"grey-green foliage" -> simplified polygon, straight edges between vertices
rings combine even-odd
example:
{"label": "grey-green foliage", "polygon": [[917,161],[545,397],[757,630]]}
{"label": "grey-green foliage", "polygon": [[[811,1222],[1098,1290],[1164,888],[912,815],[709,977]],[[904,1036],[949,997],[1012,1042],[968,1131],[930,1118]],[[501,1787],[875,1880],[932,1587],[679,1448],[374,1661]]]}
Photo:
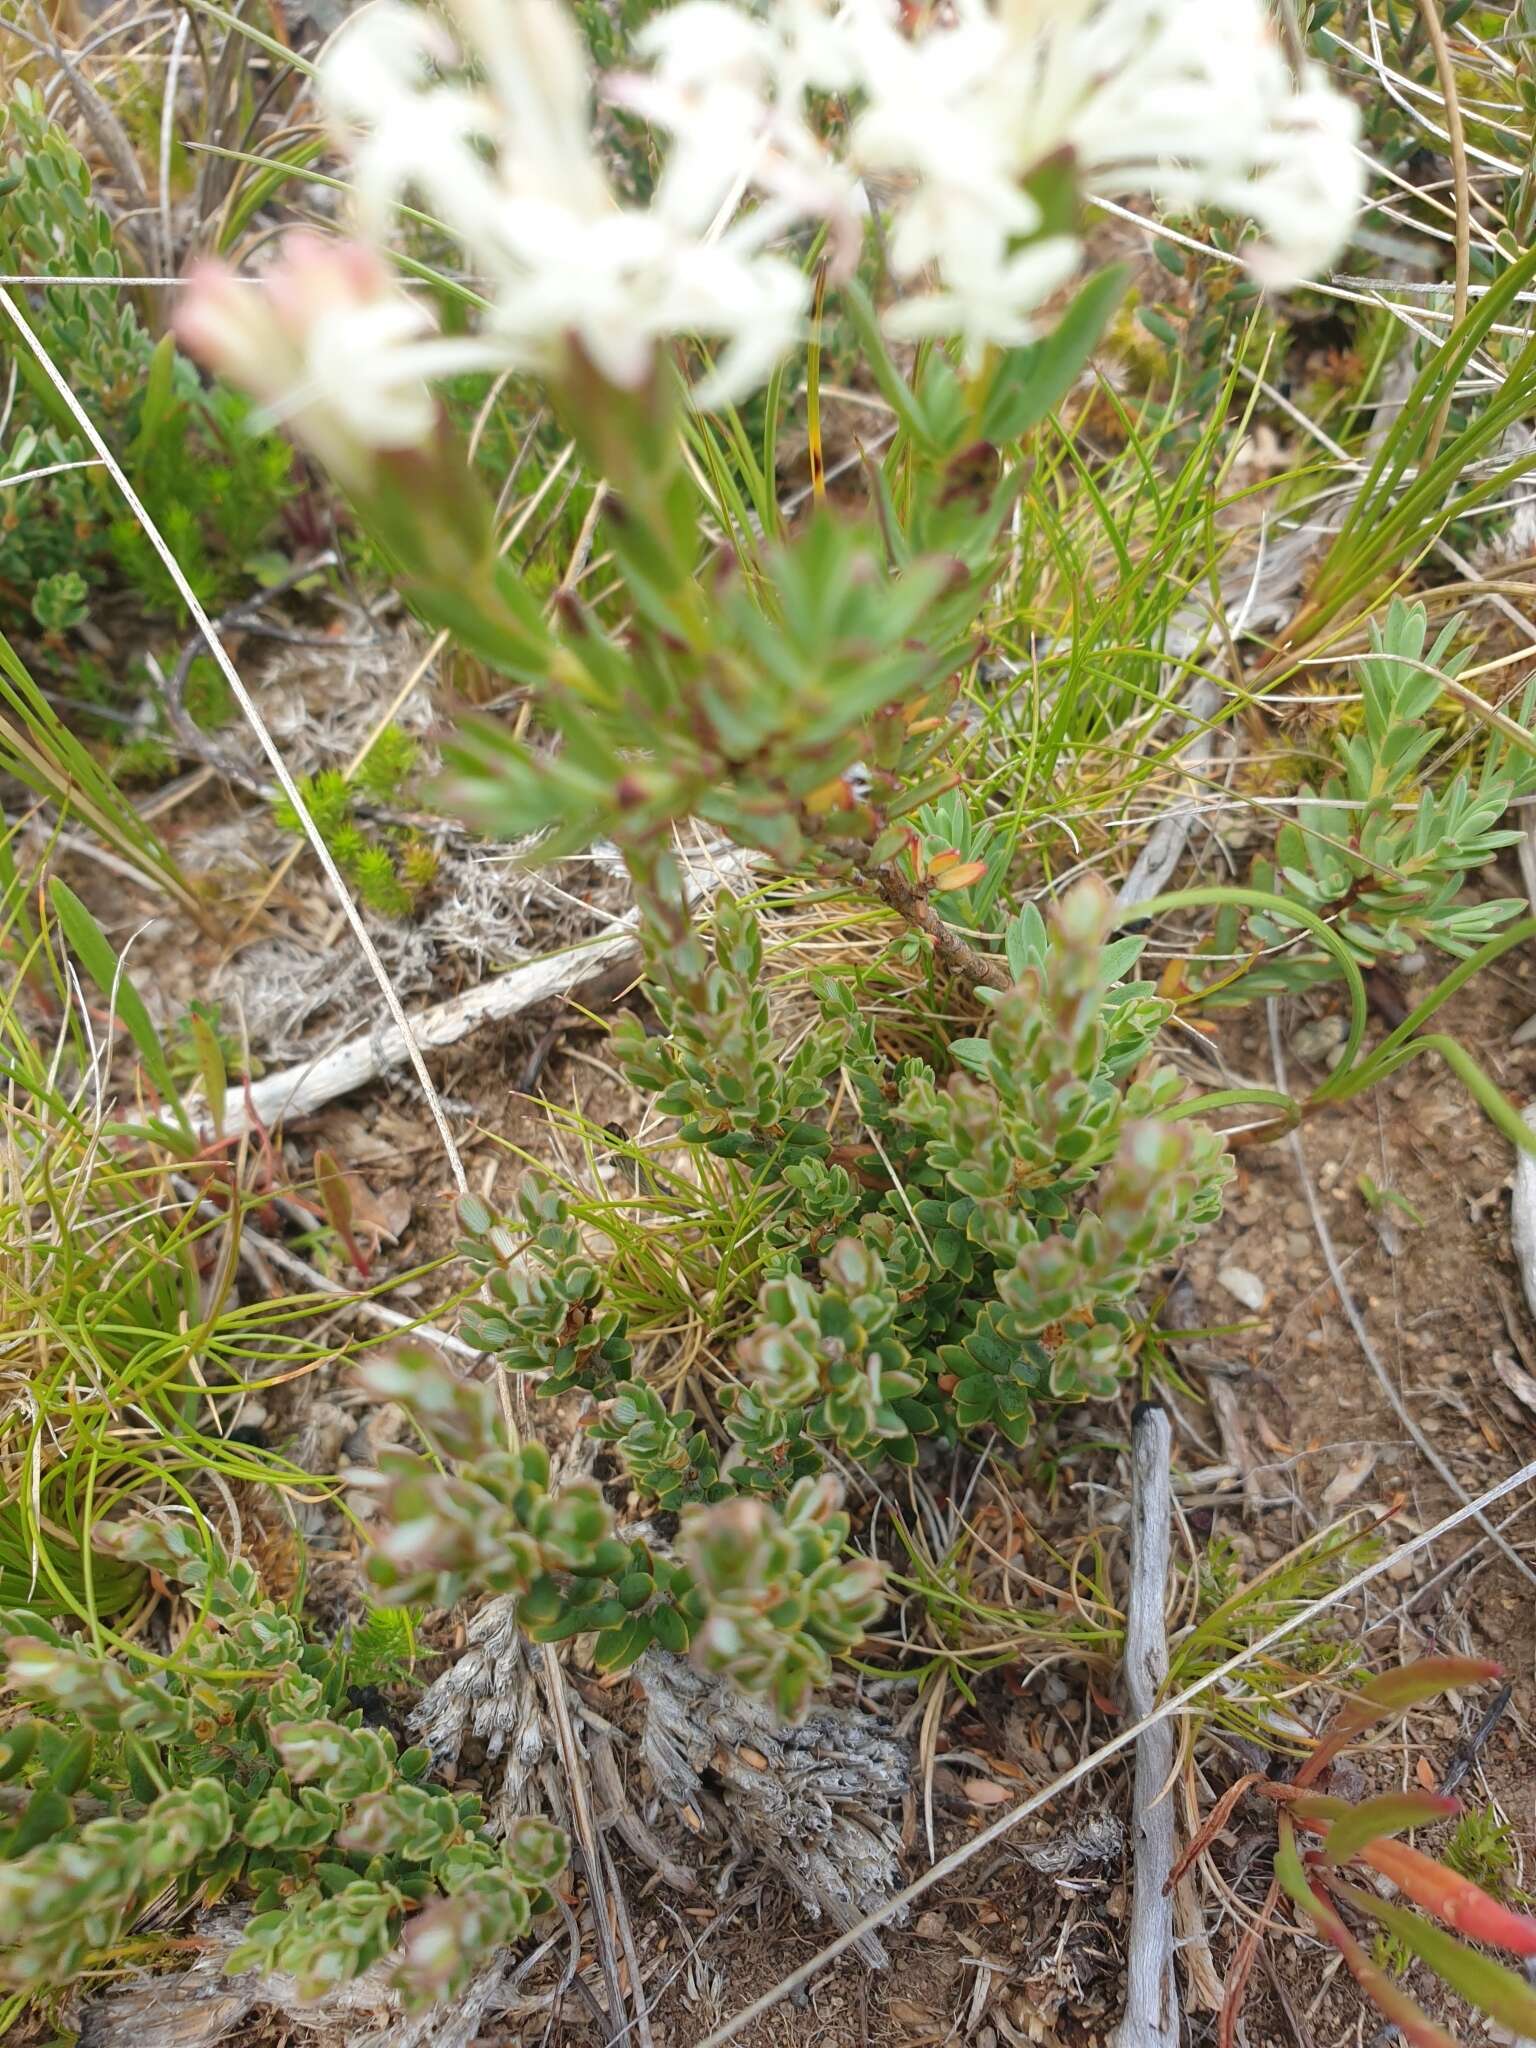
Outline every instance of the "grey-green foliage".
{"label": "grey-green foliage", "polygon": [[[947,1070],[883,1053],[852,985],[829,976],[817,983],[822,1017],[787,1059],[779,1055],[766,995],[761,927],[749,906],[719,897],[702,1011],[655,991],[666,1034],[649,1038],[635,1019],[621,1020],[615,1034],[629,1077],[680,1123],[683,1141],[741,1166],[768,1205],[769,1267],[719,1446],[637,1381],[624,1319],[605,1303],[601,1270],[557,1194],[536,1183],[520,1197],[520,1229],[501,1224],[477,1201],[462,1206],[492,1298],[467,1321],[473,1340],[513,1372],[541,1372],[544,1392],[584,1391],[598,1404],[594,1423],[649,1503],[718,1502],[736,1493],[775,1497],[822,1471],[828,1446],[858,1461],[915,1461],[918,1436],[994,1426],[1016,1444],[1026,1440],[1036,1405],[1110,1394],[1135,1360],[1138,1289],[1217,1213],[1229,1163],[1217,1136],[1182,1113],[1182,1081],[1152,1050],[1169,1008],[1144,984],[1126,981],[1142,942],[1109,939],[1110,902],[1099,884],[1083,884],[1060,903],[1050,926],[1031,908],[1008,931],[1013,989],[993,999],[983,1033],[951,1043]],[[832,1113],[839,1076],[854,1110]]]}
{"label": "grey-green foliage", "polygon": [[[818,983],[822,1020],[788,1061],[777,1059],[763,989],[761,935],[749,910],[728,901],[717,907],[710,1013],[701,1019],[659,997],[668,1035],[652,1039],[627,1020],[616,1033],[629,1076],[681,1120],[684,1140],[744,1164],[777,1199],[770,1225],[775,1270],[762,1291],[759,1323],[740,1351],[744,1388],[729,1416],[739,1470],[803,1469],[810,1444],[831,1439],[850,1457],[916,1459],[915,1437],[937,1428],[949,1436],[987,1424],[1023,1443],[1037,1404],[1109,1394],[1133,1363],[1138,1288],[1217,1214],[1229,1163],[1214,1133],[1177,1112],[1184,1092],[1177,1073],[1151,1056],[1168,1008],[1145,984],[1125,981],[1141,941],[1110,941],[1110,902],[1099,884],[1082,884],[1059,903],[1050,928],[1032,907],[1008,931],[1012,990],[993,998],[983,1033],[951,1043],[948,1070],[883,1053],[852,985],[829,977]],[[834,1076],[845,1078],[858,1114],[834,1125],[827,1110]]]}
{"label": "grey-green foliage", "polygon": [[179,1527],[129,1523],[115,1530],[118,1547],[182,1586],[201,1612],[170,1665],[126,1647],[115,1654],[63,1636],[28,1613],[4,1614],[6,1688],[25,1707],[0,1733],[0,1984],[27,1994],[66,1984],[110,1956],[142,1911],[171,1883],[180,1896],[243,1903],[251,1913],[227,1967],[234,1973],[255,1967],[291,1974],[302,1998],[317,1999],[392,1954],[392,1980],[409,2008],[450,1996],[491,1952],[525,1932],[567,1859],[564,1835],[543,1820],[523,1819],[499,1842],[486,1833],[477,1799],[430,1782],[426,1750],[399,1751],[387,1731],[366,1727],[347,1701],[347,1661],[264,1596],[250,1565],[201,1555]]}
{"label": "grey-green foliage", "polygon": [[473,1197],[459,1206],[488,1299],[467,1314],[466,1331],[504,1370],[541,1375],[541,1392],[587,1394],[589,1427],[613,1449],[645,1510],[682,1509],[676,1545],[622,1543],[598,1488],[585,1482],[550,1493],[548,1459],[538,1447],[492,1449],[491,1395],[404,1357],[367,1369],[375,1393],[410,1405],[440,1462],[393,1452],[384,1462],[384,1532],[370,1572],[386,1597],[451,1599],[472,1586],[516,1594],[523,1626],[546,1639],[596,1630],[598,1664],[621,1668],[655,1640],[794,1710],[881,1611],[876,1563],[845,1554],[851,1528],[828,1478],[832,1459],[916,1461],[920,1435],[994,1428],[1015,1444],[1026,1440],[1037,1405],[1110,1394],[1134,1365],[1140,1286],[1216,1215],[1230,1163],[1217,1136],[1180,1112],[1182,1082],[1151,1053],[1168,1008],[1142,984],[1125,982],[1141,941],[1111,942],[1108,894],[1090,882],[1060,902],[1050,926],[1031,908],[1006,935],[1015,987],[994,1000],[982,1034],[953,1042],[946,1071],[884,1054],[851,985],[822,980],[820,1021],[788,1059],[779,1058],[765,990],[762,933],[753,911],[726,895],[715,904],[716,945],[699,1009],[655,990],[667,1035],[649,1039],[634,1021],[617,1032],[629,1076],[680,1122],[683,1141],[740,1166],[768,1207],[769,1270],[717,1437],[639,1380],[623,1316],[606,1304],[602,1271],[563,1200],[543,1182],[529,1182],[510,1226]]}
{"label": "grey-green foliage", "polygon": [[[1124,272],[1104,271],[1083,286],[1049,336],[989,357],[984,374],[966,384],[941,348],[925,352],[912,389],[886,357],[873,307],[852,282],[842,295],[868,363],[900,420],[894,441],[870,475],[873,502],[863,513],[824,504],[787,532],[767,476],[754,480],[764,539],[718,549],[719,507],[680,456],[684,435],[669,377],[628,394],[603,383],[582,359],[572,362],[552,395],[584,459],[609,484],[600,531],[624,590],[622,631],[570,587],[548,608],[496,549],[484,516],[469,568],[423,517],[417,469],[409,498],[383,462],[369,510],[410,574],[417,606],[504,673],[531,686],[555,751],[484,720],[464,728],[449,756],[454,807],[484,830],[511,839],[539,833],[545,859],[611,837],[630,867],[646,922],[667,939],[671,984],[689,991],[700,968],[670,851],[676,825],[691,817],[782,864],[845,878],[890,859],[907,844],[906,818],[952,784],[943,757],[954,736],[945,714],[1002,557],[997,540],[1026,477],[1015,444],[1072,385],[1124,284]],[[461,484],[445,475],[438,489],[467,533],[472,508]],[[712,465],[726,452],[701,425]]]}
{"label": "grey-green foliage", "polygon": [[[1506,820],[1512,801],[1536,790],[1536,758],[1502,737],[1488,745],[1477,767],[1465,766],[1438,786],[1423,773],[1444,730],[1428,722],[1448,679],[1455,681],[1471,654],[1454,646],[1460,622],[1451,620],[1430,645],[1425,607],[1394,599],[1383,624],[1371,627],[1371,652],[1360,661],[1362,721],[1339,745],[1339,766],[1315,789],[1305,789],[1297,815],[1277,836],[1274,861],[1256,864],[1254,882],[1324,917],[1363,967],[1431,947],[1460,958],[1473,952],[1526,906],[1519,898],[1470,901],[1461,894],[1468,878],[1521,835]],[[1281,916],[1266,913],[1249,918],[1250,940],[1270,950],[1222,992],[1229,1001],[1304,987],[1336,976],[1337,963]],[[1241,948],[1236,912],[1220,920],[1208,949],[1219,958]]]}
{"label": "grey-green foliage", "polygon": [[[385,1603],[427,1599],[443,1606],[472,1591],[515,1596],[518,1624],[537,1641],[556,1641],[591,1632],[598,1668],[625,1669],[653,1642],[676,1653],[693,1646],[698,1657],[793,1716],[829,1674],[831,1655],[857,1641],[884,1606],[878,1566],[844,1555],[850,1527],[834,1482],[805,1480],[779,1504],[735,1497],[731,1486],[714,1488],[707,1506],[660,1453],[684,1436],[649,1388],[627,1387],[610,1406],[634,1400],[634,1416],[612,1431],[633,1454],[632,1472],[645,1472],[647,1455],[658,1459],[651,1499],[685,1504],[675,1548],[617,1535],[613,1514],[595,1481],[576,1480],[552,1487],[548,1454],[539,1443],[504,1444],[489,1386],[457,1379],[422,1355],[404,1351],[363,1369],[371,1393],[406,1405],[435,1455],[393,1451],[380,1458],[378,1536],[367,1570]],[[478,1220],[480,1206],[470,1199],[469,1222]]]}

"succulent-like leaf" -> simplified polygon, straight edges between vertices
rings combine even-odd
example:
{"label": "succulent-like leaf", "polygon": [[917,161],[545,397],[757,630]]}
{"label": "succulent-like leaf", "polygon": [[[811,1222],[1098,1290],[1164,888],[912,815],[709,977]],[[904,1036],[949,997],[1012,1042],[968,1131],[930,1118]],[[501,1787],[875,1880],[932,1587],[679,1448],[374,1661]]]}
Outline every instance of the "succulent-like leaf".
{"label": "succulent-like leaf", "polygon": [[1330,1825],[1322,1847],[1322,1859],[1329,1864],[1344,1864],[1373,1841],[1391,1836],[1433,1820],[1454,1816],[1461,1810],[1459,1800],[1422,1791],[1407,1790],[1378,1795],[1349,1808],[1346,1814]]}
{"label": "succulent-like leaf", "polygon": [[1285,1893],[1324,1937],[1339,1951],[1354,1978],[1380,2011],[1400,2029],[1412,2048],[1458,2048],[1455,2039],[1428,2017],[1410,1996],[1393,1982],[1353,1936],[1333,1906],[1310,1885],[1297,1852],[1294,1834],[1284,1813],[1279,1818],[1279,1841],[1274,1864],[1275,1876]]}

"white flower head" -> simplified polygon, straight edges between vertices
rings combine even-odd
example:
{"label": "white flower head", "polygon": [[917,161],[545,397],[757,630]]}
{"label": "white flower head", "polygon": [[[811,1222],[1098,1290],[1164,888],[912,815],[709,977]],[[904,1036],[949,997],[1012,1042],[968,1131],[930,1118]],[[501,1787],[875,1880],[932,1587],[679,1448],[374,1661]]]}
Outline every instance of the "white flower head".
{"label": "white flower head", "polygon": [[1055,162],[1082,193],[1150,197],[1182,209],[1211,205],[1254,220],[1264,235],[1244,256],[1264,283],[1294,282],[1329,261],[1346,240],[1364,194],[1355,109],[1313,70],[1294,80],[1262,0],[952,0],[909,35],[892,0],[842,0],[857,42],[861,101],[850,144],[856,168],[898,182],[892,203],[891,264],[904,283],[932,278],[932,296],[895,309],[897,331],[964,334],[972,357],[989,341],[1008,343],[1027,335],[1039,306],[1067,280],[1069,236],[1030,245],[1041,224],[1029,184]]}
{"label": "white flower head", "polygon": [[[438,339],[425,312],[393,290],[334,290],[316,275],[289,302],[316,330],[303,338],[285,315],[263,348],[205,286],[199,319],[231,360],[244,350],[248,383],[320,439],[322,398],[354,445],[418,431],[429,413],[428,364],[502,366],[558,381],[578,353],[616,386],[639,388],[672,341],[699,338],[718,359],[696,396],[707,405],[741,398],[761,383],[802,333],[812,290],[802,261],[777,246],[794,229],[823,230],[834,280],[853,268],[875,184],[890,222],[885,248],[899,295],[888,320],[894,334],[961,339],[968,360],[1028,340],[1082,259],[1082,244],[1062,205],[1079,195],[1146,196],[1176,209],[1214,205],[1257,225],[1245,259],[1267,284],[1303,277],[1327,262],[1346,238],[1363,190],[1354,109],[1312,69],[1293,77],[1262,0],[936,0],[917,22],[900,0],[689,0],[658,13],[636,38],[636,69],[598,83],[565,0],[443,0],[445,17],[407,0],[374,0],[339,30],[319,62],[319,91],[332,130],[351,158],[362,226],[378,242],[403,198],[422,206],[458,239],[490,302],[474,340]],[[616,193],[593,131],[600,95],[637,113],[662,139],[660,175],[649,205]],[[283,397],[273,383],[278,362],[290,379]]]}
{"label": "white flower head", "polygon": [[[806,117],[805,92],[826,75],[853,81],[853,50],[844,47],[839,63],[831,38],[833,19],[810,0],[785,0],[771,17],[756,18],[728,0],[684,0],[650,20],[636,39],[637,54],[651,61],[648,71],[622,73],[608,81],[609,96],[669,135],[671,141],[655,204],[676,225],[715,233],[751,193],[759,200],[752,228],[762,241],[798,220],[823,221],[832,229],[834,248],[845,270],[856,258],[866,207],[858,182],[814,133]],[[827,41],[815,43],[816,27],[826,29]]]}
{"label": "white flower head", "polygon": [[361,483],[377,453],[420,448],[434,433],[438,412],[431,381],[484,360],[480,345],[440,338],[426,306],[401,292],[376,252],[364,245],[297,230],[286,236],[280,259],[266,270],[259,289],[241,281],[226,265],[205,262],[192,272],[175,320],[177,337],[198,360],[241,385],[260,401],[270,422],[282,422],[349,487]]}
{"label": "white flower head", "polygon": [[852,215],[854,184],[815,143],[795,104],[775,93],[775,39],[746,12],[724,0],[689,0],[650,26],[642,52],[656,59],[655,71],[613,82],[612,92],[672,137],[656,196],[646,208],[622,202],[613,190],[593,143],[593,83],[582,42],[561,0],[448,0],[449,10],[486,79],[479,90],[460,83],[463,57],[404,29],[402,0],[376,0],[336,35],[321,61],[319,86],[333,125],[348,137],[369,225],[398,197],[414,193],[459,237],[494,300],[482,332],[487,351],[504,366],[556,378],[576,346],[605,378],[634,389],[652,373],[656,351],[674,338],[694,336],[721,348],[716,369],[695,394],[702,403],[726,402],[753,390],[796,340],[809,303],[810,285],[800,268],[765,245],[798,220]]}

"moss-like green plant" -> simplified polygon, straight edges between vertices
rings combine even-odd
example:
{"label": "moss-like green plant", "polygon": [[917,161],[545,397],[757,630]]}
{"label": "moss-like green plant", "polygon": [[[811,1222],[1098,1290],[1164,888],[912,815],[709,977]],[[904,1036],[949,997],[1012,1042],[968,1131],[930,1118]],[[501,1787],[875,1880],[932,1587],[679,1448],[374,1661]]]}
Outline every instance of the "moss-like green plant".
{"label": "moss-like green plant", "polygon": [[[352,776],[330,768],[299,779],[298,788],[309,816],[364,904],[383,917],[407,917],[436,882],[440,863],[435,848],[415,831],[371,821],[365,806],[395,804],[418,767],[420,749],[410,735],[391,723],[380,732]],[[301,837],[304,829],[298,810],[283,796],[273,800],[273,821],[282,829]]]}

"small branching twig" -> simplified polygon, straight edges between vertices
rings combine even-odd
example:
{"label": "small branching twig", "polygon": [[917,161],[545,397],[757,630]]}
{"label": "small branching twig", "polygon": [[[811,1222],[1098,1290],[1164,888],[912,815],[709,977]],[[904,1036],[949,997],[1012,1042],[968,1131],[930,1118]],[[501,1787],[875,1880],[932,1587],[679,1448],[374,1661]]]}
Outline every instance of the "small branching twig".
{"label": "small branching twig", "polygon": [[983,986],[1004,992],[1012,981],[1002,959],[985,955],[976,950],[938,915],[922,890],[902,876],[892,861],[869,868],[865,873],[884,903],[908,924],[928,938],[941,965],[951,974],[972,986]]}

